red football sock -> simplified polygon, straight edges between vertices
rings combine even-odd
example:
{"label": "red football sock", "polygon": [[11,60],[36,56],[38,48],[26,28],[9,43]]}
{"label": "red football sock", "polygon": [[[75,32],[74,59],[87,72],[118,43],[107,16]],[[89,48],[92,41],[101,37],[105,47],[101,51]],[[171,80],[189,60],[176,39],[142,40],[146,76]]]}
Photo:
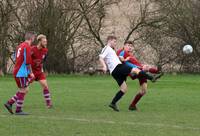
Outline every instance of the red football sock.
{"label": "red football sock", "polygon": [[139,93],[135,96],[135,97],[131,104],[131,107],[135,107],[136,105],[143,95]]}
{"label": "red football sock", "polygon": [[24,102],[24,98],[26,94],[24,93],[19,92],[16,106],[16,112],[18,112],[22,111],[23,104]]}
{"label": "red football sock", "polygon": [[159,72],[157,68],[150,68],[149,71],[150,73],[157,74]]}
{"label": "red football sock", "polygon": [[48,89],[49,88],[45,88],[43,91],[43,95],[46,102],[46,105],[49,106],[51,105],[51,100],[50,93]]}
{"label": "red football sock", "polygon": [[16,102],[18,98],[19,92],[17,92],[13,97],[8,100],[8,104],[12,104],[11,105],[15,103]]}

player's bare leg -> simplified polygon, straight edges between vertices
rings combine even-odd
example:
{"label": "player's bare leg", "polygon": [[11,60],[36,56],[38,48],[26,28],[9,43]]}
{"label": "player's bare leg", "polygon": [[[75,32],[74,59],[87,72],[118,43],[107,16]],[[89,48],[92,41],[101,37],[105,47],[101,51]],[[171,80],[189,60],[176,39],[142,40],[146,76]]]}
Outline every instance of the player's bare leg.
{"label": "player's bare leg", "polygon": [[117,92],[110,105],[108,106],[110,107],[115,111],[119,111],[119,110],[116,104],[122,97],[127,91],[127,85],[125,81],[121,84],[120,89],[121,90]]}
{"label": "player's bare leg", "polygon": [[39,82],[41,86],[43,89],[43,94],[46,104],[47,108],[52,108],[51,94],[50,94],[47,82],[47,80],[39,80]]}
{"label": "player's bare leg", "polygon": [[147,90],[147,83],[146,82],[144,83],[140,86],[140,90],[136,95],[133,100],[130,106],[129,105],[129,110],[135,111],[133,110],[138,110],[136,104],[137,106],[137,104],[142,97],[146,94]]}

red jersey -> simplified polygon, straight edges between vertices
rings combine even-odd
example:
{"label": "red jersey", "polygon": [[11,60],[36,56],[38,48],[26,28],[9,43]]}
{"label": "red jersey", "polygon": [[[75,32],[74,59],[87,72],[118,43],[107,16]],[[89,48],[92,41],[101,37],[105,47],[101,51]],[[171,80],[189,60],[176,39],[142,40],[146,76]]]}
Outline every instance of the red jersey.
{"label": "red jersey", "polygon": [[117,55],[120,56],[120,54],[123,50],[124,52],[123,56],[124,58],[125,60],[127,57],[131,57],[130,58],[129,62],[137,66],[142,67],[142,65],[134,56],[134,55],[127,52],[122,49],[121,49],[117,51]]}
{"label": "red jersey", "polygon": [[30,65],[32,61],[31,58],[31,46],[26,42],[21,43],[18,47],[17,45],[15,56],[16,60],[13,73],[15,77],[27,77],[30,72],[27,67],[27,65]]}
{"label": "red jersey", "polygon": [[43,72],[43,62],[47,54],[48,50],[47,48],[38,49],[37,46],[32,46],[31,53],[32,53],[31,58],[32,56],[32,67],[33,73],[39,72]]}

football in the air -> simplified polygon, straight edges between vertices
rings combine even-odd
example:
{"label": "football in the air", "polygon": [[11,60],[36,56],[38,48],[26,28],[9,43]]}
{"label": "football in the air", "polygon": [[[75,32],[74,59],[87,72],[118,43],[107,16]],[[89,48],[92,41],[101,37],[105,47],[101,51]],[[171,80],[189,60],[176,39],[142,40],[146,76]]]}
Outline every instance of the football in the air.
{"label": "football in the air", "polygon": [[185,45],[183,48],[183,53],[186,54],[191,54],[193,51],[193,47],[190,45]]}

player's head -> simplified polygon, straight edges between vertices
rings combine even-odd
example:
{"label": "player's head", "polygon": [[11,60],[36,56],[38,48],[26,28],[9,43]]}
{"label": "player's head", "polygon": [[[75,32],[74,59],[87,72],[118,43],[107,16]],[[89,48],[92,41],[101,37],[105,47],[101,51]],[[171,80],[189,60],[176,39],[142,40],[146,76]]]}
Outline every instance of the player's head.
{"label": "player's head", "polygon": [[126,41],[125,40],[123,49],[128,52],[132,52],[133,48],[133,42],[131,41]]}
{"label": "player's head", "polygon": [[36,35],[34,32],[26,32],[25,35],[25,39],[26,41],[30,41],[30,43],[33,43],[35,39]]}
{"label": "player's head", "polygon": [[117,44],[117,38],[114,36],[108,36],[107,39],[107,43],[113,48],[115,48]]}
{"label": "player's head", "polygon": [[37,36],[38,45],[39,45],[44,48],[47,46],[47,39],[45,35],[41,34]]}

